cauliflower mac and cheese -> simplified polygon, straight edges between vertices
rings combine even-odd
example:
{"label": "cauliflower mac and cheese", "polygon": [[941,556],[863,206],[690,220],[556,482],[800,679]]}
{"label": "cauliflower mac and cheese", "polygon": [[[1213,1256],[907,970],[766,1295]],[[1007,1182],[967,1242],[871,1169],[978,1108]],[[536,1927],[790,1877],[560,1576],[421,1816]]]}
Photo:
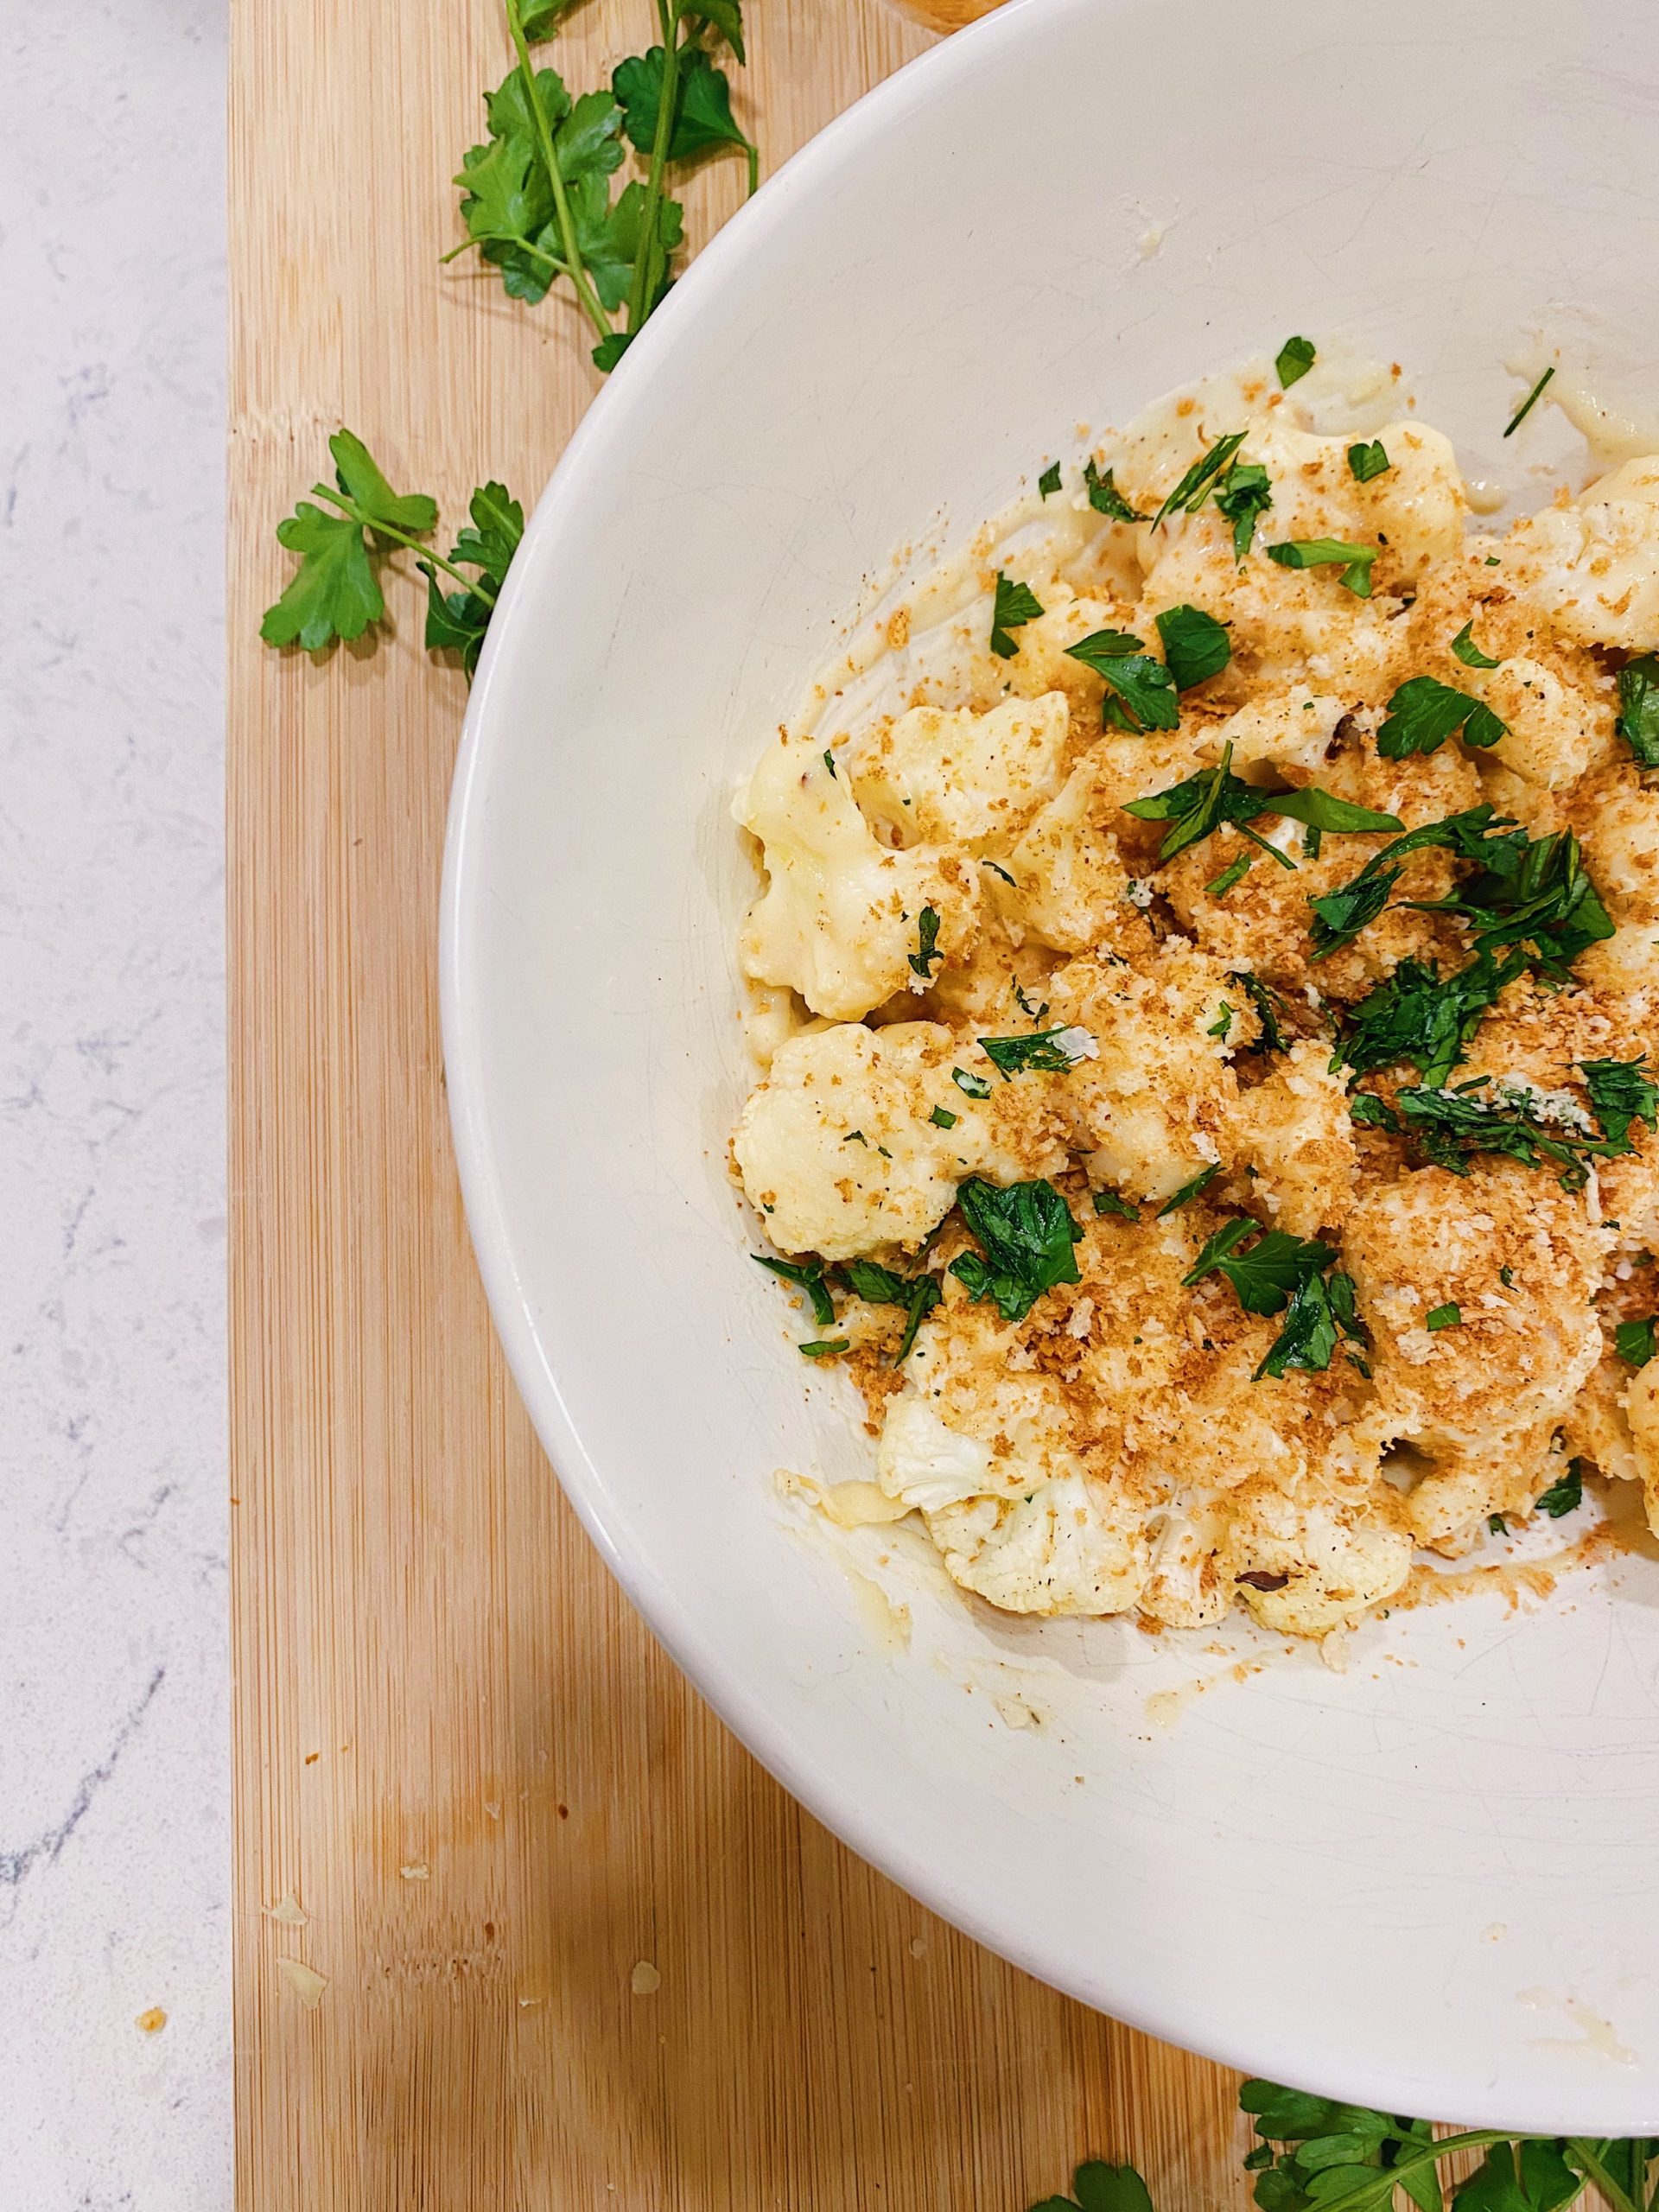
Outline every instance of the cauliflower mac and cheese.
{"label": "cauliflower mac and cheese", "polygon": [[1569,1510],[1586,1473],[1640,1484],[1659,1528],[1658,1096],[1649,1067],[1659,1012],[1659,459],[1637,461],[1498,535],[1480,534],[1448,440],[1409,417],[1362,438],[1317,435],[1265,377],[1239,385],[1236,416],[1192,401],[1162,433],[1043,474],[1037,526],[1006,543],[986,537],[957,615],[956,671],[850,729],[783,732],[738,801],[766,876],[741,935],[746,973],[791,1012],[734,1135],[734,1167],[811,1329],[801,1352],[849,1369],[866,1395],[887,1510],[918,1513],[953,1579],[1000,1608],[1205,1625],[1240,1601],[1270,1629],[1319,1637],[1387,1603],[1421,1548],[1457,1556],[1495,1522]]}

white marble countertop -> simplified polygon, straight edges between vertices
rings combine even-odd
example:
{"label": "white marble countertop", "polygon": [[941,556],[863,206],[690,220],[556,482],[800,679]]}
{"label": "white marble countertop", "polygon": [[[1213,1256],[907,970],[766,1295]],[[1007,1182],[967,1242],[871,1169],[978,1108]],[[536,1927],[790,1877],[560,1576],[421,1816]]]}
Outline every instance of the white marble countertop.
{"label": "white marble countertop", "polygon": [[224,301],[224,0],[80,0],[74,7],[5,10],[0,72],[0,1215],[6,1229],[0,1319],[5,1366],[0,1763],[0,2200],[22,2212],[216,2212],[231,2202],[222,958],[222,575]]}

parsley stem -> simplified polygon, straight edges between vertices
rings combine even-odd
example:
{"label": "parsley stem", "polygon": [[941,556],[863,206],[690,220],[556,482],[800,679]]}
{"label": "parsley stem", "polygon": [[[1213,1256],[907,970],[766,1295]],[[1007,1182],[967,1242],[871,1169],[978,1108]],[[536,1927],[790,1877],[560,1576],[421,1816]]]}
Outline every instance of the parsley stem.
{"label": "parsley stem", "polygon": [[1417,2154],[1400,2157],[1395,2164],[1379,2171],[1348,2190],[1321,2199],[1319,2212],[1342,2212],[1344,2206],[1375,2207],[1382,2212],[1394,2202],[1394,2193],[1411,2173],[1436,2165],[1440,2159],[1458,2152],[1515,2142],[1516,2137],[1499,2129],[1458,2133],[1427,2143]]}
{"label": "parsley stem", "polygon": [[482,575],[474,578],[423,542],[363,512],[355,503],[320,483],[312,486],[313,495],[327,499],[351,518],[379,537],[392,539],[445,570],[466,589],[493,605],[497,596],[494,588]]}
{"label": "parsley stem", "polygon": [[668,155],[676,117],[682,51],[680,16],[675,0],[659,0],[659,16],[664,27],[664,70],[645,186],[645,200],[628,301],[626,328],[630,334],[639,331],[650,311],[659,270],[658,227]]}
{"label": "parsley stem", "polygon": [[588,276],[578,245],[564,180],[562,176],[544,109],[542,105],[520,17],[519,0],[504,0],[508,26],[518,56],[528,106],[537,132],[554,201],[568,271],[583,310],[601,338],[612,335],[612,326],[599,302]]}
{"label": "parsley stem", "polygon": [[537,246],[519,232],[476,232],[440,257],[440,265],[445,265],[469,251],[493,242],[509,245],[532,257],[559,275],[569,273],[568,264]]}
{"label": "parsley stem", "polygon": [[1579,2164],[1616,2212],[1643,2212],[1639,2202],[1635,2202],[1614,2179],[1597,2156],[1588,2139],[1580,2138],[1568,2139],[1567,2147],[1573,2162]]}

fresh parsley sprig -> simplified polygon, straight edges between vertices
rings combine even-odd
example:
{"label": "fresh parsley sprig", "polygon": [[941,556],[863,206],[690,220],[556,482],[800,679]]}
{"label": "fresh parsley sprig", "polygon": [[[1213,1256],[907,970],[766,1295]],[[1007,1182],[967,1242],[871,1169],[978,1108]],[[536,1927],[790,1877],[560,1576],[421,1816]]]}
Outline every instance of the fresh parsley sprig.
{"label": "fresh parsley sprig", "polygon": [[1510,817],[1498,817],[1491,804],[1484,804],[1408,831],[1372,856],[1352,880],[1330,893],[1310,899],[1314,960],[1322,959],[1347,943],[1382,911],[1403,870],[1400,863],[1414,851],[1447,848],[1466,860],[1481,856],[1487,831],[1511,828]]}
{"label": "fresh parsley sprig", "polygon": [[[1479,2151],[1481,2162],[1450,2192],[1451,2212],[1567,2212],[1591,2186],[1599,2190],[1614,2212],[1659,2212],[1659,2138],[1617,2139],[1519,2134],[1497,2130],[1465,2130],[1437,2136],[1430,2123],[1339,2102],[1262,2081],[1249,2081],[1239,2090],[1240,2108],[1252,2117],[1258,2142],[1243,2158],[1262,2212],[1394,2212],[1397,2204],[1417,2212],[1446,2212],[1447,2198],[1438,2171],[1442,2161]],[[1135,2168],[1090,2160],[1075,2170],[1072,2196],[1048,2196],[1030,2212],[1153,2212],[1151,2198]]]}
{"label": "fresh parsley sprig", "polygon": [[[672,258],[683,236],[683,209],[665,191],[668,170],[721,147],[738,147],[747,157],[751,193],[758,179],[758,151],[732,117],[729,83],[713,57],[723,44],[741,63],[745,54],[739,0],[657,0],[660,43],[616,65],[609,89],[572,96],[556,70],[533,68],[529,48],[550,36],[566,10],[535,0],[502,0],[518,67],[486,100],[488,140],[468,149],[456,178],[467,238],[445,259],[473,248],[499,270],[509,296],[535,303],[563,277],[596,336],[595,364],[610,370],[670,287]],[[609,181],[625,158],[625,139],[645,165],[613,201]],[[618,309],[626,310],[620,329],[612,319]]]}
{"label": "fresh parsley sprig", "polygon": [[1476,950],[1484,952],[1513,944],[1530,944],[1536,964],[1553,977],[1565,977],[1571,962],[1592,944],[1613,936],[1614,925],[1587,870],[1577,837],[1567,830],[1532,840],[1518,830],[1485,836],[1465,855],[1480,860],[1480,869],[1439,901],[1409,902],[1416,911],[1452,913],[1472,930]]}
{"label": "fresh parsley sprig", "polygon": [[1459,1063],[1482,1019],[1510,982],[1524,972],[1529,963],[1523,953],[1511,952],[1501,962],[1484,952],[1465,968],[1443,979],[1434,965],[1408,957],[1348,1014],[1333,1064],[1350,1067],[1357,1077],[1408,1062],[1417,1066],[1424,1086],[1439,1087]]}
{"label": "fresh parsley sprig", "polygon": [[1013,630],[1042,616],[1046,609],[1027,584],[1011,579],[1000,569],[995,577],[992,625],[989,636],[990,650],[1000,658],[1011,658],[1020,650],[1011,633]]}
{"label": "fresh parsley sprig", "polygon": [[[337,485],[314,484],[313,497],[330,502],[329,512],[304,499],[276,531],[280,544],[300,556],[299,568],[261,623],[261,636],[269,645],[321,652],[337,639],[352,642],[384,618],[385,607],[377,572],[378,560],[394,547],[413,550],[430,587],[427,644],[459,651],[469,677],[523,528],[522,511],[500,484],[490,483],[472,495],[473,524],[446,558],[423,542],[438,525],[439,505],[429,494],[397,494],[360,438],[344,428],[329,439]],[[435,579],[441,569],[462,588],[446,601]]]}

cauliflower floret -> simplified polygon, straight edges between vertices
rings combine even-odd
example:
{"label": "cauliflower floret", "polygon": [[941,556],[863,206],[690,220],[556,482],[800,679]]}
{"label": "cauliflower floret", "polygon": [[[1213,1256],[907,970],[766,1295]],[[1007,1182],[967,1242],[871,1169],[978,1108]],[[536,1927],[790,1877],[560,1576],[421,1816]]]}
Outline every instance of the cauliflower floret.
{"label": "cauliflower floret", "polygon": [[1084,1027],[1096,1040],[1097,1054],[1075,1069],[1068,1082],[1078,1140],[1090,1148],[1090,1175],[1136,1198],[1162,1202],[1217,1160],[1224,1111],[1236,1096],[1236,1081],[1228,1063],[1230,1052],[1254,1035],[1254,1017],[1238,1008],[1239,992],[1217,962],[1173,938],[1145,952],[1137,963],[1081,957],[1055,972],[1050,985],[1054,1019]]}
{"label": "cauliflower floret", "polygon": [[1228,1115],[1224,1147],[1232,1160],[1254,1171],[1253,1196],[1265,1208],[1268,1225],[1305,1239],[1344,1218],[1351,1203],[1357,1159],[1344,1076],[1332,1071],[1330,1046],[1324,1042],[1296,1042],[1264,1081],[1240,1096]]}
{"label": "cauliflower floret", "polygon": [[1065,695],[1052,691],[1033,702],[1011,698],[988,713],[920,706],[863,736],[842,754],[841,766],[866,817],[887,828],[893,842],[905,849],[925,842],[953,843],[978,855],[1006,853],[1035,810],[1059,787],[1061,758],[1070,727]]}
{"label": "cauliflower floret", "polygon": [[[1359,1311],[1374,1334],[1372,1364],[1378,1399],[1370,1425],[1379,1439],[1404,1438],[1460,1475],[1476,1462],[1502,1468],[1564,1415],[1600,1356],[1602,1338],[1592,1302],[1613,1234],[1590,1225],[1583,1201],[1546,1176],[1506,1161],[1478,1165],[1465,1178],[1433,1166],[1364,1192],[1342,1228],[1341,1248],[1356,1284]],[[1436,1491],[1427,1491],[1416,1517],[1427,1517],[1437,1541],[1452,1535]],[[1497,1509],[1471,1496],[1469,1518]]]}
{"label": "cauliflower floret", "polygon": [[1052,1079],[1035,1076],[998,1087],[988,1101],[969,1098],[950,1078],[961,1046],[950,1031],[932,1023],[906,1023],[874,1030],[849,1024],[802,1033],[779,1048],[766,1079],[750,1095],[734,1140],[733,1153],[747,1193],[779,1249],[842,1260],[893,1245],[914,1245],[933,1230],[954,1205],[957,1184],[972,1173],[1002,1183],[1058,1173],[1066,1160],[1062,1116],[1052,1103]]}
{"label": "cauliflower floret", "polygon": [[1346,709],[1344,700],[1295,687],[1245,704],[1207,734],[1205,750],[1216,760],[1228,744],[1233,747],[1231,768],[1244,781],[1282,789],[1284,776],[1261,772],[1265,770],[1287,772],[1292,780],[1315,780],[1322,769],[1337,728]]}
{"label": "cauliflower floret", "polygon": [[1138,1512],[1124,1511],[1116,1521],[1109,1519],[1100,1486],[1078,1472],[1037,1485],[1031,1494],[1010,1503],[986,1498],[971,1506],[955,1506],[929,1516],[929,1530],[953,1580],[1002,1610],[1048,1617],[1121,1612],[1134,1607],[1146,1576],[1146,1546]]}
{"label": "cauliflower floret", "polygon": [[1613,937],[1592,945],[1575,963],[1575,972],[1593,988],[1615,993],[1659,992],[1659,920],[1630,922],[1616,928]]}
{"label": "cauliflower floret", "polygon": [[1239,1492],[1228,1538],[1228,1562],[1244,1602],[1263,1626],[1280,1632],[1317,1637],[1353,1624],[1370,1608],[1401,1588],[1411,1568],[1412,1539],[1393,1513],[1390,1492],[1381,1489],[1363,1504],[1349,1505],[1330,1497],[1291,1496],[1268,1480],[1255,1480]]}
{"label": "cauliflower floret", "polygon": [[1503,557],[1504,576],[1548,614],[1561,634],[1581,642],[1638,650],[1647,648],[1659,632],[1659,457],[1629,461],[1585,492],[1575,504],[1548,507],[1510,531]]}
{"label": "cauliflower floret", "polygon": [[1039,811],[1007,861],[1014,881],[1004,904],[1021,927],[1041,943],[1062,951],[1080,952],[1110,938],[1133,918],[1135,909],[1128,905],[1129,879],[1109,823],[1114,811],[1103,791],[1099,762],[1087,759],[1075,768],[1058,793]]}
{"label": "cauliflower floret", "polygon": [[1540,662],[1517,656],[1468,684],[1507,725],[1506,734],[1491,749],[1493,754],[1525,782],[1554,791],[1573,783],[1605,753],[1611,733],[1611,709],[1569,684]]}
{"label": "cauliflower floret", "polygon": [[1624,1396],[1624,1408],[1635,1461],[1643,1480],[1646,1514],[1650,1528],[1659,1534],[1659,1361],[1651,1362],[1639,1370],[1630,1384]]}
{"label": "cauliflower floret", "polygon": [[1592,877],[1615,921],[1659,919],[1659,789],[1646,786],[1633,765],[1607,767],[1587,779],[1573,797],[1571,812]]}
{"label": "cauliflower floret", "polygon": [[785,739],[770,747],[734,809],[737,820],[761,842],[769,884],[746,918],[740,944],[745,969],[757,982],[795,988],[817,1014],[855,1020],[906,987],[925,987],[909,963],[918,950],[920,916],[930,906],[940,918],[937,947],[948,960],[969,950],[976,933],[980,890],[976,869],[956,852],[930,846],[898,853],[881,848],[855,804],[846,782],[810,744]]}

